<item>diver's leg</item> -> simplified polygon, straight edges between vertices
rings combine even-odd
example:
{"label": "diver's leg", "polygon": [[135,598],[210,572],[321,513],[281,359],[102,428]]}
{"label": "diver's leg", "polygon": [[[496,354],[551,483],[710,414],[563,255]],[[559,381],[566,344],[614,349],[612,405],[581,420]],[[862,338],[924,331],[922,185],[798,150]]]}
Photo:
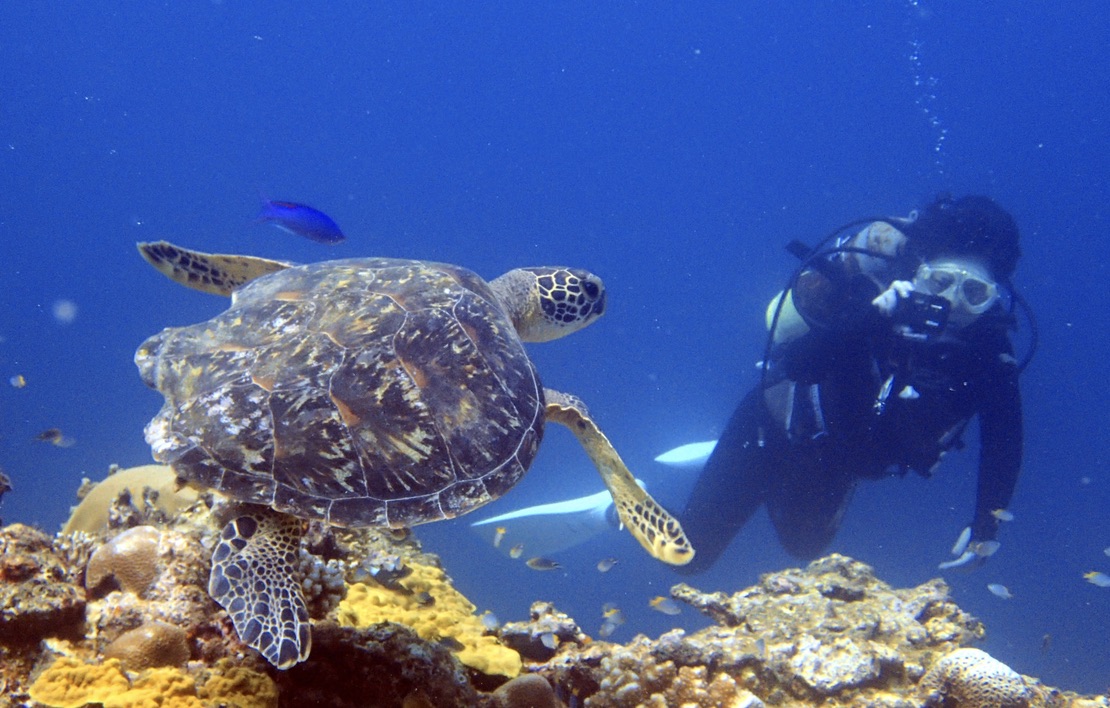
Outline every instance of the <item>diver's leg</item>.
{"label": "diver's leg", "polygon": [[782,545],[793,556],[808,560],[816,557],[828,547],[837,531],[855,486],[855,476],[848,471],[848,465],[833,463],[824,457],[828,451],[823,444],[794,446],[782,457],[780,470],[771,484],[767,499],[768,513]]}
{"label": "diver's leg", "polygon": [[705,571],[715,563],[734,537],[765,499],[769,456],[768,439],[774,432],[766,414],[759,387],[750,392],[737,407],[697,480],[695,487],[680,517],[681,524],[696,551],[693,562],[676,570],[685,574]]}

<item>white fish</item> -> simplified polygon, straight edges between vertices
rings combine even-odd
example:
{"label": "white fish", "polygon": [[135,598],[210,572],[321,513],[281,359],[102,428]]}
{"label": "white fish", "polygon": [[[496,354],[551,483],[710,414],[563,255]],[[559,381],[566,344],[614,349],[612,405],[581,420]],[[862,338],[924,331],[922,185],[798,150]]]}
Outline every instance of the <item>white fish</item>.
{"label": "white fish", "polygon": [[1104,555],[1110,557],[1110,547],[1108,547],[1104,549]]}
{"label": "white fish", "polygon": [[971,528],[966,526],[959,536],[955,544],[951,550],[952,555],[957,556],[962,556],[966,550],[971,538]]}
{"label": "white fish", "polygon": [[716,440],[705,441],[685,444],[662,453],[655,458],[656,462],[670,466],[681,468],[694,468],[703,466],[717,444]]}
{"label": "white fish", "polygon": [[1102,572],[1090,571],[1092,572],[1085,573],[1083,577],[1089,582],[1099,587],[1104,588],[1110,587],[1110,576]]}
{"label": "white fish", "polygon": [[899,398],[905,400],[914,400],[920,398],[920,393],[911,385],[907,385],[898,394]]}
{"label": "white fish", "polygon": [[1002,599],[1011,599],[1013,596],[1009,589],[1003,585],[995,583],[991,583],[986,586],[989,591],[996,596]]}
{"label": "white fish", "polygon": [[497,631],[501,625],[495,614],[490,611],[486,611],[479,617],[484,630],[491,632]]}

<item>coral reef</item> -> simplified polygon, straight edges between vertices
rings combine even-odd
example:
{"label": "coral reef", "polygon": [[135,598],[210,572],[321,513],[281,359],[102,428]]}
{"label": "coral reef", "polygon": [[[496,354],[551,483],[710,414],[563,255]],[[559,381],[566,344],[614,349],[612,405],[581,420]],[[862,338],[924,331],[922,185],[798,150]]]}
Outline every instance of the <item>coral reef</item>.
{"label": "coral reef", "polygon": [[639,635],[623,646],[589,638],[574,620],[548,602],[536,601],[526,621],[508,622],[495,632],[484,627],[471,602],[456,590],[435,556],[423,552],[413,537],[383,529],[343,530],[310,523],[298,564],[314,624],[311,658],[286,671],[277,671],[238,640],[226,615],[207,595],[210,550],[220,525],[221,503],[207,496],[185,507],[158,507],[151,486],[142,486],[136,505],[134,487],[107,494],[74,518],[86,519],[55,538],[25,525],[0,528],[0,706],[236,706],[254,708],[303,705],[428,707],[446,705],[484,708],[642,706],[793,706],[910,708],[916,706],[1110,708],[1107,697],[1082,697],[1049,688],[970,646],[984,636],[984,626],[957,607],[939,579],[911,589],[894,589],[876,579],[870,567],[839,555],[763,576],[757,585],[732,594],[703,592],[681,583],[670,595],[709,616],[716,624],[695,633],[673,630],[655,639]]}

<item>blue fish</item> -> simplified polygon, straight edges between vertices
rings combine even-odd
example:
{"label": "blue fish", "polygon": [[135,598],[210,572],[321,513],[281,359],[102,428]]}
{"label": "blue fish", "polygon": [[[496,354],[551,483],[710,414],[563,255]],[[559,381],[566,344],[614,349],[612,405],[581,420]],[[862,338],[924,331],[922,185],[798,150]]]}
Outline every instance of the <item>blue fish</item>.
{"label": "blue fish", "polygon": [[346,238],[336,223],[324,213],[310,206],[293,202],[264,200],[263,208],[258,217],[259,222],[270,223],[287,232],[326,244],[338,244]]}

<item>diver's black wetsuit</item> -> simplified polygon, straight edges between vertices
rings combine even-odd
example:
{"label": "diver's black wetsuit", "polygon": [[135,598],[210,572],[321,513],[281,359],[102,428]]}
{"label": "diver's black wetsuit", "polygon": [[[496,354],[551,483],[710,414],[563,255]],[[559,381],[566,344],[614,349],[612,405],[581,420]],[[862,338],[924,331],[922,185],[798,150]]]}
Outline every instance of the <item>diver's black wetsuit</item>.
{"label": "diver's black wetsuit", "polygon": [[[773,350],[770,377],[746,396],[731,417],[681,516],[683,527],[698,552],[692,563],[679,571],[696,573],[711,567],[752,514],[765,502],[782,546],[793,555],[807,559],[819,555],[832,540],[856,482],[913,470],[927,476],[944,452],[961,444],[960,435],[971,417],[979,415],[981,442],[977,497],[971,529],[974,542],[994,539],[998,522],[990,512],[1008,506],[1016,483],[1022,452],[1022,426],[1018,371],[1007,333],[1012,318],[999,305],[957,333],[926,339],[905,337],[869,303],[876,290],[848,298],[852,312]],[[793,400],[791,423],[786,425],[783,401]]]}

